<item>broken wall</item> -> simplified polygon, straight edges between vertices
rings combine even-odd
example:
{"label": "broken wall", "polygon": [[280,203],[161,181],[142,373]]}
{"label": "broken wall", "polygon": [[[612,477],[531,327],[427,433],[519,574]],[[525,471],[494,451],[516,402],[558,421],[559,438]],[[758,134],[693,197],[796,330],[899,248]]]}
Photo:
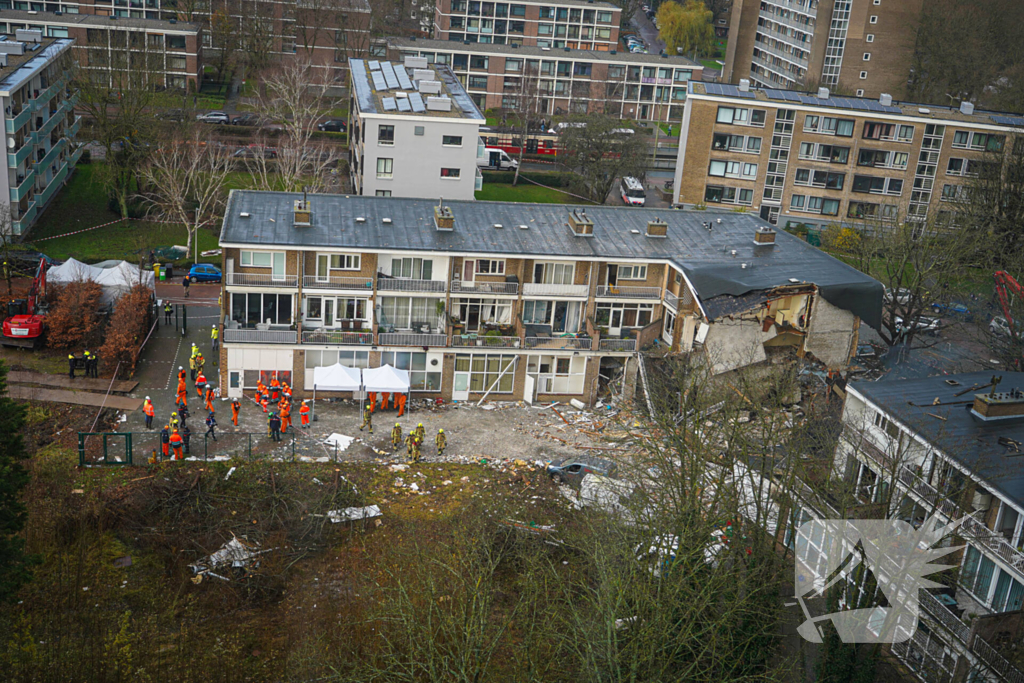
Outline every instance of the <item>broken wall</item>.
{"label": "broken wall", "polygon": [[766,356],[763,345],[764,337],[760,323],[756,321],[723,319],[711,324],[704,342],[705,351],[713,374],[718,374],[766,360]]}
{"label": "broken wall", "polygon": [[830,369],[842,369],[848,366],[852,353],[859,320],[852,312],[836,307],[820,296],[815,296],[813,300],[810,319],[803,349],[815,356],[820,362]]}

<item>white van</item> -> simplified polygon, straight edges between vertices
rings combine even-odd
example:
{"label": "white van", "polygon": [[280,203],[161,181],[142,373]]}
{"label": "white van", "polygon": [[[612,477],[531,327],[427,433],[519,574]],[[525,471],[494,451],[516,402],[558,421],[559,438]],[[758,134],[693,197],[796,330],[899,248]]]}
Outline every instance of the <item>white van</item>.
{"label": "white van", "polygon": [[478,159],[478,167],[485,169],[508,170],[514,170],[518,165],[518,161],[512,158],[503,150],[499,148],[484,148],[485,155]]}
{"label": "white van", "polygon": [[620,185],[620,192],[623,203],[629,206],[645,206],[646,195],[642,183],[636,178],[631,176],[627,176],[622,178]]}

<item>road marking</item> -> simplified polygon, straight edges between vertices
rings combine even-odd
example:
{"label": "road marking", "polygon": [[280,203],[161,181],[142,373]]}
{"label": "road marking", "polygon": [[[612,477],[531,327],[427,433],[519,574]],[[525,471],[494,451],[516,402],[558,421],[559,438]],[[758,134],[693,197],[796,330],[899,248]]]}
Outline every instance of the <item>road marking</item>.
{"label": "road marking", "polygon": [[171,382],[173,375],[174,377],[175,371],[173,363],[176,359],[180,348],[183,337],[178,337],[178,342],[174,356],[172,357],[171,364],[172,366],[166,383],[164,388],[165,390],[169,389]]}

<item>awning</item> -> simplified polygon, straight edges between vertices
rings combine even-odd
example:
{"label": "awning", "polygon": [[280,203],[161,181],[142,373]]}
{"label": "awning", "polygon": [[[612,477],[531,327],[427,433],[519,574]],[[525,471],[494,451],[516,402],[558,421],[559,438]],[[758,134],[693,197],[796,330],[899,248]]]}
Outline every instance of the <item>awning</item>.
{"label": "awning", "polygon": [[347,367],[339,363],[329,366],[322,366],[314,367],[314,375],[313,384],[315,389],[321,391],[359,391],[361,384],[360,369]]}
{"label": "awning", "polygon": [[394,368],[388,364],[379,368],[368,368],[362,370],[362,378],[365,391],[372,392],[407,393],[410,389],[410,383],[408,371]]}

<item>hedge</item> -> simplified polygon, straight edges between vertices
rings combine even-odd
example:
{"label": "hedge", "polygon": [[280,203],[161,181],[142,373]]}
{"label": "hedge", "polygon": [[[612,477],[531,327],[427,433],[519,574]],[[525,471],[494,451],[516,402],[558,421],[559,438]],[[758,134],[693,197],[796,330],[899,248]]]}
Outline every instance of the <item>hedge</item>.
{"label": "hedge", "polygon": [[[525,178],[549,187],[568,187],[570,183],[566,174],[559,173],[543,172],[524,171],[519,174],[520,180]],[[515,171],[483,171],[484,183],[506,184],[512,184],[515,176]]]}

